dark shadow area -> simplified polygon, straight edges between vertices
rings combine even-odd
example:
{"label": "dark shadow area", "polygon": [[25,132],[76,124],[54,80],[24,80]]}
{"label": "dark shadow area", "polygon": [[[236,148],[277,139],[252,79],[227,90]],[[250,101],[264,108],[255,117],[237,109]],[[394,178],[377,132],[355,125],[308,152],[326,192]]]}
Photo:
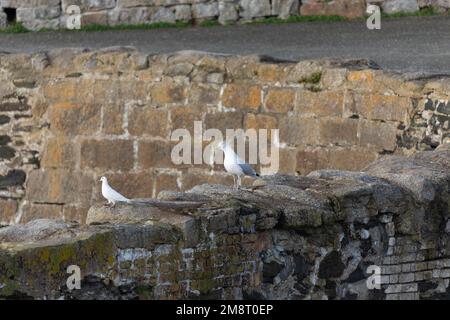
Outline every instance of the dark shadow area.
{"label": "dark shadow area", "polygon": [[14,24],[17,20],[17,13],[16,8],[3,8],[3,10],[5,13],[7,17],[7,20],[8,24]]}

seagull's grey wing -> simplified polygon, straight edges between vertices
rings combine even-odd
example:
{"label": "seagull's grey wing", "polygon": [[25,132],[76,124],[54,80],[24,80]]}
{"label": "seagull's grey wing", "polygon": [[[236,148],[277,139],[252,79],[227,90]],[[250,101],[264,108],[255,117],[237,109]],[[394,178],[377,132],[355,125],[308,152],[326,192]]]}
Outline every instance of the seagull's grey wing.
{"label": "seagull's grey wing", "polygon": [[243,160],[237,155],[235,155],[235,157],[237,164],[242,170],[245,175],[252,176],[256,176],[256,173],[252,167]]}
{"label": "seagull's grey wing", "polygon": [[243,171],[245,175],[254,176],[256,176],[256,172],[254,170],[249,164],[245,163],[238,163],[239,166]]}

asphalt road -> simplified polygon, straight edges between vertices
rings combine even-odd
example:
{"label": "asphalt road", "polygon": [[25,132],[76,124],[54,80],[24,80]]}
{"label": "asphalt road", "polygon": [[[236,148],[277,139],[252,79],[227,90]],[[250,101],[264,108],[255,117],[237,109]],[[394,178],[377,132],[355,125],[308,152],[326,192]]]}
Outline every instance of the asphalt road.
{"label": "asphalt road", "polygon": [[322,22],[267,25],[245,25],[183,28],[174,29],[136,30],[89,32],[59,32],[12,34],[0,34],[0,51],[15,52],[27,52],[48,50],[53,48],[70,47],[97,48],[116,46],[134,46],[147,53],[164,53],[182,50],[197,50],[233,54],[264,54],[283,59],[296,60],[327,57],[360,58],[372,59],[384,69],[396,71],[431,74],[450,74],[450,17],[434,16],[432,17],[412,17],[382,20],[381,30],[368,30],[365,25],[365,21],[339,22]]}

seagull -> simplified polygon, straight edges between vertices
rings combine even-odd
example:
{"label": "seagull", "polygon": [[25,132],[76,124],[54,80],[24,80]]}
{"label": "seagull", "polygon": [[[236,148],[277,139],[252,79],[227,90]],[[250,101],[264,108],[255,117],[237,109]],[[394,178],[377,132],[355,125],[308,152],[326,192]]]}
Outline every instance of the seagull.
{"label": "seagull", "polygon": [[[222,141],[218,144],[219,149],[223,151],[225,156],[224,160],[224,164],[225,170],[233,175],[234,185],[235,189],[239,189],[241,182],[241,177],[246,175],[254,177],[259,176],[249,164],[245,163],[233,150],[226,142]],[[235,180],[237,176],[237,181]]]}
{"label": "seagull", "polygon": [[125,202],[130,204],[131,200],[125,197],[112,188],[108,183],[108,182],[107,178],[103,176],[100,180],[102,183],[102,196],[108,200],[108,203],[105,205],[112,204],[111,208],[115,206],[116,202]]}

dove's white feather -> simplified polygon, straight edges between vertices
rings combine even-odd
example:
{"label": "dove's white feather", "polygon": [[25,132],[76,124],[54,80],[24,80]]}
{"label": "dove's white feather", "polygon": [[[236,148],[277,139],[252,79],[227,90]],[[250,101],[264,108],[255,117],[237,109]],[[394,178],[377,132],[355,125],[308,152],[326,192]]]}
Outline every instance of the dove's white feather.
{"label": "dove's white feather", "polygon": [[114,203],[118,201],[121,202],[130,202],[130,200],[122,195],[111,187],[108,183],[107,179],[103,176],[101,180],[102,182],[102,195],[110,202]]}

